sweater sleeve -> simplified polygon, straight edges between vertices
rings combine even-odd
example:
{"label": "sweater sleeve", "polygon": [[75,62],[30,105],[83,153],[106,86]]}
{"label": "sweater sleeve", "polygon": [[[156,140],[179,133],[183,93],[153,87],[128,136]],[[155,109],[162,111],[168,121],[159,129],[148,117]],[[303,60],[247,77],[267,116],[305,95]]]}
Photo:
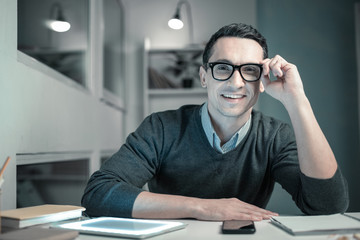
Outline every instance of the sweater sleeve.
{"label": "sweater sleeve", "polygon": [[313,215],[318,214],[326,214],[341,213],[345,212],[348,207],[349,203],[348,189],[346,180],[343,176],[341,170],[338,168],[336,172],[332,178],[326,179],[321,179],[311,178],[301,173],[301,184],[304,186],[298,206],[302,209],[304,213]]}
{"label": "sweater sleeve", "polygon": [[82,204],[86,209],[86,214],[93,217],[100,216],[131,217],[133,205],[136,198],[141,191],[143,186],[153,177],[157,170],[159,163],[158,156],[161,152],[163,129],[161,123],[156,115],[152,115],[145,119],[136,131],[128,136],[125,144],[110,158],[104,162],[100,169],[91,176],[85,189],[82,199]]}
{"label": "sweater sleeve", "polygon": [[274,139],[273,146],[272,144],[273,158],[272,173],[275,180],[288,192],[292,195],[292,198],[303,213],[311,215],[320,214],[330,214],[334,213],[345,212],[349,203],[348,189],[346,180],[342,174],[342,173],[339,167],[334,175],[334,176],[328,179],[317,179],[308,177],[301,172],[299,165],[295,138],[294,134],[289,125],[284,124],[279,129]]}

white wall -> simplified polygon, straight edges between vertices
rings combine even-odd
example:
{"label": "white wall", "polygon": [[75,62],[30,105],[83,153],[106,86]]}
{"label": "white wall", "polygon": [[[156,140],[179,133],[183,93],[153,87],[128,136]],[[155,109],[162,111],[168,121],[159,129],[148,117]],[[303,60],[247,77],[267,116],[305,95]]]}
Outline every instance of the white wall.
{"label": "white wall", "polygon": [[[36,70],[20,62],[17,50],[17,1],[11,0],[1,0],[0,5],[0,166],[5,161],[7,156],[13,157],[4,175],[5,181],[3,185],[1,199],[3,209],[16,208],[16,154],[23,153],[47,153],[88,152],[91,160],[91,172],[99,167],[99,158],[104,150],[117,150],[123,141],[122,122],[123,113],[107,105],[100,101],[97,87],[99,79],[95,72],[91,72],[90,89],[86,90],[67,83],[66,79],[60,81],[64,77],[46,73]],[[23,58],[22,53],[19,57]]]}
{"label": "white wall", "polygon": [[[174,15],[178,0],[123,0],[126,11],[126,42],[127,46],[126,61],[126,66],[127,94],[126,98],[127,104],[127,110],[125,135],[134,131],[143,119],[143,111],[142,54],[142,49],[145,37],[149,37],[151,43],[151,47],[158,48],[184,47],[189,43],[188,26],[188,20],[185,5],[181,9],[181,15],[184,22],[184,28],[178,31],[170,29],[167,25],[168,20]],[[190,0],[192,15],[194,26],[194,43],[202,43],[207,41],[214,32],[224,25],[235,22],[244,22],[256,26],[256,1],[252,0]]]}

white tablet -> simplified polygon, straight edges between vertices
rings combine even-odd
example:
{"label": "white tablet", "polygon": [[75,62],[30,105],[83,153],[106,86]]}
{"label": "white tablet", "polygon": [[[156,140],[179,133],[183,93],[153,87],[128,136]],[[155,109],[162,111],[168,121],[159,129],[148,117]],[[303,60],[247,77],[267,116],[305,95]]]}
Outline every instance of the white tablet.
{"label": "white tablet", "polygon": [[122,237],[133,238],[137,238],[137,239],[150,237],[172,231],[178,230],[186,227],[188,225],[180,222],[168,221],[153,220],[131,219],[126,218],[104,217],[100,217],[91,219],[67,223],[57,224],[52,225],[51,227],[69,229],[76,230],[80,232],[80,233],[98,235],[109,236]]}

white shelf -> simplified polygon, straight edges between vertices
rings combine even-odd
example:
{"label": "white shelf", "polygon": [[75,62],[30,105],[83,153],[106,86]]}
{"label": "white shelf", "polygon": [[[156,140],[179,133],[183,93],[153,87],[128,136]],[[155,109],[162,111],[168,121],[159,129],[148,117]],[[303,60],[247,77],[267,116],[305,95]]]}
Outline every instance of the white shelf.
{"label": "white shelf", "polygon": [[187,88],[169,89],[163,88],[165,89],[148,89],[148,92],[149,96],[154,96],[159,95],[157,96],[168,95],[197,95],[201,94],[206,95],[207,93],[207,91],[205,89],[201,88]]}
{"label": "white shelf", "polygon": [[46,153],[48,152],[40,153],[19,153],[16,155],[16,159],[17,165],[22,165],[37,164],[55,162],[73,161],[76,160],[87,160],[91,158],[92,152],[93,151],[71,151],[67,152],[52,152]]}
{"label": "white shelf", "polygon": [[34,48],[32,49],[19,49],[19,51],[29,55],[42,55],[59,54],[84,54],[86,53],[86,49],[66,49],[48,48]]}
{"label": "white shelf", "polygon": [[62,182],[69,181],[86,181],[88,180],[88,176],[78,175],[60,174],[55,174],[37,175],[33,176],[35,175],[26,174],[26,175],[19,176],[17,180],[21,180],[40,181],[58,181]]}
{"label": "white shelf", "polygon": [[151,49],[150,48],[149,53],[153,54],[160,53],[171,53],[176,52],[180,53],[197,52],[202,52],[203,50],[202,46],[192,46],[194,47],[178,48],[161,48]]}
{"label": "white shelf", "polygon": [[[203,47],[198,45],[184,48],[164,48],[150,49],[150,42],[147,38],[144,43],[143,62],[144,109],[144,113],[143,116],[145,117],[152,113],[166,110],[175,109],[188,104],[201,104],[207,100],[207,91],[196,84],[196,85],[191,88],[151,88],[154,86],[162,86],[167,87],[172,85],[167,83],[172,82],[177,87],[182,78],[191,76],[194,79],[198,78],[198,65],[201,65],[201,54],[203,50]],[[159,81],[151,82],[149,81],[149,67],[151,67],[159,73],[152,76]],[[181,71],[177,74],[168,70],[169,68],[174,71],[178,70]],[[177,64],[175,67],[173,63]],[[171,74],[168,77],[167,74]]]}

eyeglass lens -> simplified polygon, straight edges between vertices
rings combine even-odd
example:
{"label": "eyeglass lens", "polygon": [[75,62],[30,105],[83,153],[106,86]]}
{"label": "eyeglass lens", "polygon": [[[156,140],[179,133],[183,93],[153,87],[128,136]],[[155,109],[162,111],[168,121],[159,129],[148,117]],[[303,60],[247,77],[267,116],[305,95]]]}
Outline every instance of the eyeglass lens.
{"label": "eyeglass lens", "polygon": [[[246,64],[240,66],[240,73],[244,80],[249,81],[255,81],[259,80],[261,73],[261,67],[257,65],[253,64]],[[213,75],[214,78],[220,80],[225,80],[229,79],[232,75],[234,71],[234,66],[224,63],[218,63],[214,64],[212,69]]]}

